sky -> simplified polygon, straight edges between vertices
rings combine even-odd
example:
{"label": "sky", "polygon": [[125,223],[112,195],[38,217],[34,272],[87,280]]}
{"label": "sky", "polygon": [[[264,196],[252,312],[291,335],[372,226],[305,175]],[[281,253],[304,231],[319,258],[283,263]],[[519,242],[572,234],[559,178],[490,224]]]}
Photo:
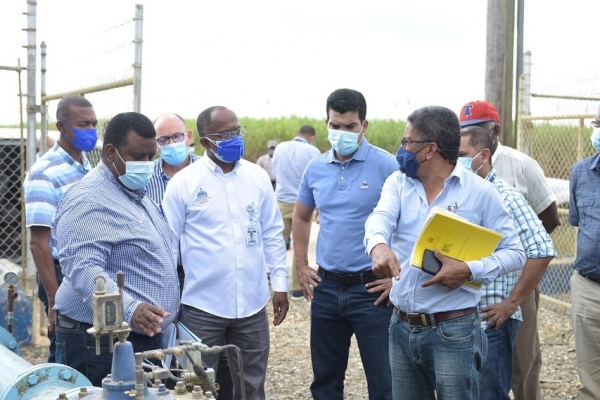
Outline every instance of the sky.
{"label": "sky", "polygon": [[[187,118],[195,118],[203,109],[215,105],[225,105],[242,117],[268,118],[296,115],[325,119],[325,99],[335,89],[346,87],[362,91],[368,102],[368,118],[404,119],[416,108],[427,105],[441,105],[458,112],[464,103],[484,97],[487,1],[483,0],[319,0],[293,2],[278,0],[163,1],[153,0],[37,0],[37,42],[48,45],[46,93],[52,94],[124,78],[132,74],[135,3],[144,5],[142,89],[141,111],[152,119],[165,112],[175,112]],[[600,97],[600,67],[597,53],[599,0],[550,1],[546,0],[525,0],[524,50],[532,52],[532,92]],[[19,57],[23,67],[27,64],[26,41],[26,0],[1,0],[0,9],[0,66],[16,66]],[[133,110],[133,88],[127,87],[102,94],[88,95],[99,118],[107,118],[119,112]],[[0,124],[18,123],[18,81],[16,72],[0,70]],[[27,73],[22,73],[22,88],[27,91]],[[50,114],[53,121],[56,104],[50,102]],[[596,112],[593,107],[582,112]]]}

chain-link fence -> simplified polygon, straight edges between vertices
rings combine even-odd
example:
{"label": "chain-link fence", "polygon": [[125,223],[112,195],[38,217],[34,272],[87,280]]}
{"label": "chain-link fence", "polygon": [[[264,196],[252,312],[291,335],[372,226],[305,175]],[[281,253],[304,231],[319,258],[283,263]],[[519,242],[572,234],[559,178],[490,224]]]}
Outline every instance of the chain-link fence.
{"label": "chain-link fence", "polygon": [[530,104],[533,115],[519,114],[518,149],[532,157],[540,164],[555,195],[560,220],[560,224],[551,235],[558,254],[551,263],[541,283],[541,293],[570,303],[570,287],[569,280],[572,273],[572,266],[576,253],[576,240],[577,228],[570,226],[568,222],[569,192],[569,181],[571,166],[576,162],[590,156],[595,153],[589,138],[591,133],[590,120],[594,117],[600,101],[589,97],[540,95],[532,94]]}
{"label": "chain-link fence", "polygon": [[[24,213],[22,213],[22,190],[25,177],[25,140],[20,138],[16,129],[0,129],[0,271],[13,271],[21,275],[21,266],[23,262],[23,244],[25,244]],[[85,153],[93,168],[100,162],[102,151],[100,145],[90,152]],[[38,153],[39,158],[43,155]]]}
{"label": "chain-link fence", "polygon": [[23,148],[21,145],[21,140],[17,138],[0,138],[0,265],[4,269],[20,273],[20,266],[22,257],[21,248],[23,240],[23,234],[21,217],[21,173],[24,160]]}

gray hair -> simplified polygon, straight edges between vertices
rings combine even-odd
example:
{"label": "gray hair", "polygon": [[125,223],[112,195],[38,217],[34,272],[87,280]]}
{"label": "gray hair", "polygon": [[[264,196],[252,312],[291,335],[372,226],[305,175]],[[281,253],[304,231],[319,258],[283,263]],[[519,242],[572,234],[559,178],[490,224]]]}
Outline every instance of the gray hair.
{"label": "gray hair", "polygon": [[451,164],[455,164],[458,157],[460,143],[461,131],[459,119],[455,113],[447,108],[439,106],[428,106],[416,110],[411,113],[408,118],[408,122],[419,132],[421,140],[430,141],[436,143],[443,158]]}

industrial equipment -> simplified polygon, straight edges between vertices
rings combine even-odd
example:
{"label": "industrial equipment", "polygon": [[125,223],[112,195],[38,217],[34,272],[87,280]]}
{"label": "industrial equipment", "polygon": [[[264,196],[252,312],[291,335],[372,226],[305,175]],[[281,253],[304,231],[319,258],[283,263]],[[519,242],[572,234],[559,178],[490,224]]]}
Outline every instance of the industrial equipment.
{"label": "industrial equipment", "polygon": [[[101,335],[108,335],[111,343],[118,338],[112,347],[113,356],[111,372],[102,382],[102,388],[93,387],[87,378],[73,368],[60,364],[44,364],[33,366],[19,356],[18,343],[9,332],[0,327],[0,364],[11,368],[0,368],[0,400],[51,399],[80,400],[159,399],[214,399],[219,396],[214,380],[214,371],[203,367],[201,363],[201,354],[214,354],[230,349],[237,353],[242,379],[242,390],[241,399],[245,398],[243,384],[243,372],[241,368],[241,354],[238,347],[232,345],[208,347],[195,337],[176,346],[134,354],[133,347],[126,339],[131,329],[123,318],[123,299],[124,275],[118,272],[119,294],[106,293],[104,277],[96,277],[96,290],[93,296],[94,314],[94,325],[87,332],[96,336],[97,352],[100,352],[99,341]],[[150,365],[146,359],[173,360],[173,366],[163,362],[162,366]],[[166,381],[171,381],[172,390],[167,388]]]}

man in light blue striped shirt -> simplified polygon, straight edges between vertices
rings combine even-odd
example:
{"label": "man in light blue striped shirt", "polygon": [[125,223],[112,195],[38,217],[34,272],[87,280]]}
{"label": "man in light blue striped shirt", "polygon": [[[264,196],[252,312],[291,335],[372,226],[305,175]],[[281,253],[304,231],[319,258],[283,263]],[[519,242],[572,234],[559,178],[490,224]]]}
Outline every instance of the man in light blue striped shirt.
{"label": "man in light blue striped shirt", "polygon": [[148,118],[139,113],[129,112],[116,115],[108,124],[104,140],[102,160],[84,179],[74,185],[64,196],[58,206],[52,228],[52,236],[56,243],[61,267],[65,277],[56,295],[57,322],[56,326],[57,362],[71,366],[81,372],[96,386],[100,386],[102,380],[111,370],[112,355],[108,350],[108,336],[101,338],[102,355],[95,355],[95,338],[85,332],[93,323],[92,296],[95,290],[95,277],[102,276],[106,279],[105,288],[107,293],[117,293],[116,272],[123,271],[125,275],[125,286],[123,298],[124,318],[133,330],[128,338],[136,352],[161,348],[162,332],[174,319],[179,305],[179,291],[176,270],[176,241],[158,205],[147,197],[145,188],[152,174],[153,162],[157,147],[154,127]]}
{"label": "man in light blue striped shirt", "polygon": [[[193,154],[189,154],[189,149],[192,143],[192,130],[188,130],[182,117],[176,114],[165,114],[156,119],[154,125],[156,132],[156,138],[161,156],[155,162],[153,175],[147,186],[147,196],[157,203],[161,208],[167,185],[173,176],[184,168],[200,159],[201,157]],[[181,257],[178,257],[177,271],[179,280],[180,290],[180,295],[183,288],[185,273],[181,261]]]}
{"label": "man in light blue striped shirt", "polygon": [[38,274],[38,296],[45,306],[48,322],[48,336],[50,340],[50,349],[48,362],[55,362],[55,326],[56,316],[53,310],[56,292],[62,280],[55,241],[51,237],[51,224],[59,201],[70,186],[84,177],[90,169],[90,165],[83,151],[89,151],[93,149],[97,141],[96,128],[98,121],[91,103],[81,95],[68,95],[60,100],[57,107],[57,127],[60,132],[60,138],[44,156],[34,163],[26,175],[23,188],[25,197],[26,227],[30,229],[30,248]]}
{"label": "man in light blue striped shirt", "polygon": [[542,278],[550,262],[556,255],[552,240],[540,220],[523,195],[500,178],[492,167],[491,150],[493,143],[492,138],[485,129],[477,126],[469,126],[461,129],[461,145],[459,151],[459,161],[465,168],[492,183],[502,196],[513,219],[514,225],[526,253],[527,260],[522,273],[515,271],[498,278],[488,286],[483,288],[480,304],[484,313],[482,317],[482,324],[488,339],[488,356],[480,373],[480,400],[510,400],[509,392],[512,385],[513,350],[522,318],[519,305],[535,288]]}
{"label": "man in light blue striped shirt", "polygon": [[163,115],[156,119],[154,125],[156,132],[156,139],[158,144],[161,157],[157,159],[154,165],[154,173],[147,187],[147,196],[160,205],[163,199],[167,184],[174,175],[181,170],[201,158],[201,157],[194,154],[189,154],[189,150],[193,140],[193,132],[186,127],[185,120],[177,114],[170,113]]}

